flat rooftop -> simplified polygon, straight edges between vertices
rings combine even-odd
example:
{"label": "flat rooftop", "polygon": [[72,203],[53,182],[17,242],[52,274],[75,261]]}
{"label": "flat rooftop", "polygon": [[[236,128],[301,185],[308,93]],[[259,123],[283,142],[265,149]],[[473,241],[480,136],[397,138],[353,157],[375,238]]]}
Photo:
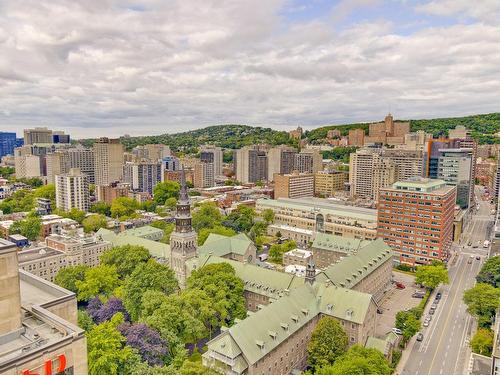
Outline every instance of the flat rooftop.
{"label": "flat rooftop", "polygon": [[18,253],[18,261],[21,266],[24,263],[47,258],[53,256],[62,254],[61,251],[46,247],[38,247],[35,248],[23,250]]}
{"label": "flat rooftop", "polygon": [[421,178],[415,178],[407,180],[395,182],[392,186],[392,190],[408,191],[428,193],[446,193],[454,187],[447,185],[445,181],[439,179]]}

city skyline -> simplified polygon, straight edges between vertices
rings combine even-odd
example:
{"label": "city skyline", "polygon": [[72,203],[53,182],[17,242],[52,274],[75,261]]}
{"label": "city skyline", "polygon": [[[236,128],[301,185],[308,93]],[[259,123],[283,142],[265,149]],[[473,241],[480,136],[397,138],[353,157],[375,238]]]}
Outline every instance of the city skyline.
{"label": "city skyline", "polygon": [[500,4],[486,1],[479,7],[469,7],[465,1],[421,1],[417,2],[365,0],[347,1],[275,1],[254,5],[249,1],[221,4],[194,1],[163,4],[157,1],[119,2],[87,2],[83,5],[66,1],[27,3],[8,1],[1,4],[0,50],[3,58],[0,62],[0,131],[14,131],[29,127],[42,126],[68,131],[77,138],[107,136],[171,133],[218,124],[237,123],[288,130],[299,125],[306,129],[319,125],[377,121],[390,111],[399,119],[445,117],[497,111],[500,33],[498,22]]}

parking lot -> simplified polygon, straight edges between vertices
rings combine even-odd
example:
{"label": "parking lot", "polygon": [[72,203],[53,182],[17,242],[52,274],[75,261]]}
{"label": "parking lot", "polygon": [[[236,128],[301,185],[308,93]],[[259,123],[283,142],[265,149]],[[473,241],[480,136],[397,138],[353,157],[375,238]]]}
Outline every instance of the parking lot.
{"label": "parking lot", "polygon": [[[414,276],[398,272],[393,272],[394,282],[393,287],[387,292],[382,300],[379,304],[383,311],[383,313],[378,315],[378,320],[376,336],[382,337],[394,327],[395,317],[397,312],[415,307],[420,303],[421,299],[411,297],[417,288],[423,291],[414,282]],[[405,289],[396,289],[396,282],[399,282],[405,285]]]}

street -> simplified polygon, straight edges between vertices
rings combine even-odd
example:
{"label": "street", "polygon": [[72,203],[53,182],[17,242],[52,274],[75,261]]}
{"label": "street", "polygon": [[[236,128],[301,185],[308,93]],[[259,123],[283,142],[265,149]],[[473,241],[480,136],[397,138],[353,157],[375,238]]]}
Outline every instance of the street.
{"label": "street", "polygon": [[[472,318],[466,311],[466,307],[462,301],[463,291],[474,286],[475,278],[489,250],[483,248],[483,242],[486,238],[488,225],[492,219],[490,215],[490,203],[479,199],[480,209],[473,217],[472,222],[465,231],[462,244],[466,248],[458,250],[461,246],[453,245],[458,254],[449,264],[449,274],[450,284],[439,287],[437,291],[442,292],[442,298],[430,323],[429,327],[421,327],[424,338],[421,342],[416,342],[412,349],[401,374],[408,375],[463,375],[467,366],[469,349],[468,345],[472,331]],[[435,292],[427,306],[424,316],[428,315],[428,310],[434,299]],[[473,245],[480,243],[476,249],[466,245],[471,240]],[[476,255],[480,255],[482,260],[476,260]]]}

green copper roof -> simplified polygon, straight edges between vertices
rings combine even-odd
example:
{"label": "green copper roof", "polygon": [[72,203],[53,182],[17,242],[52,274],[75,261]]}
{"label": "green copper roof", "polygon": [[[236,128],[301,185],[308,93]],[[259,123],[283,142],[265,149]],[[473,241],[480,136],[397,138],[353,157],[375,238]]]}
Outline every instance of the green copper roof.
{"label": "green copper roof", "polygon": [[121,233],[117,234],[107,229],[101,228],[95,233],[100,236],[105,240],[111,242],[114,246],[133,245],[142,246],[149,250],[150,256],[160,259],[164,259],[166,260],[170,258],[170,245],[131,235],[127,234],[126,231]]}
{"label": "green copper roof", "polygon": [[377,239],[358,250],[356,254],[344,257],[337,263],[333,264],[317,275],[316,280],[322,282],[329,280],[335,285],[347,288],[351,288],[374,271],[388,260],[392,258],[393,254],[389,246],[381,239]]}
{"label": "green copper roof", "polygon": [[125,230],[123,233],[137,237],[143,237],[153,235],[163,236],[163,230],[161,229],[150,226],[143,226],[141,227],[133,228]]}
{"label": "green copper roof", "polygon": [[370,241],[351,238],[318,232],[316,236],[312,245],[313,250],[315,249],[319,249],[331,251],[342,252],[348,254],[355,252],[360,248],[370,243]]}
{"label": "green copper roof", "polygon": [[224,256],[232,253],[240,255],[244,255],[247,250],[250,246],[254,246],[251,240],[243,233],[238,234],[231,237],[226,236],[218,234],[211,233],[208,237],[205,242],[202,246],[198,248],[198,254],[202,255],[206,255],[211,254],[218,256]]}

